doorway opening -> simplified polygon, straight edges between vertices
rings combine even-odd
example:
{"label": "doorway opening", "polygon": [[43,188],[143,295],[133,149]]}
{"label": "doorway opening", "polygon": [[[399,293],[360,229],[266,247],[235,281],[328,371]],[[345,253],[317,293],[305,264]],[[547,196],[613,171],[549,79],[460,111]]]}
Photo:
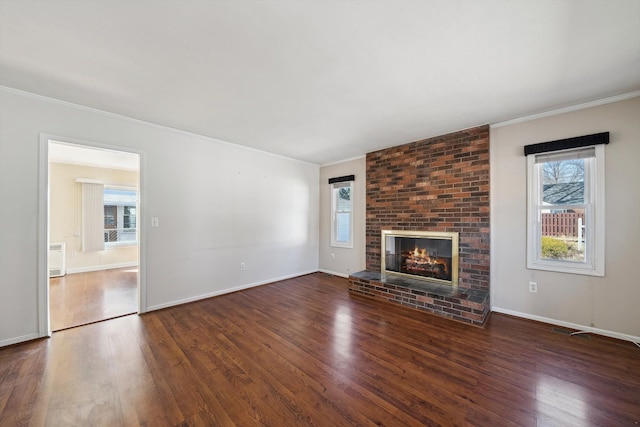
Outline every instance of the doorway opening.
{"label": "doorway opening", "polygon": [[140,229],[140,154],[60,139],[46,138],[48,187],[47,218],[47,271],[48,331],[56,331],[140,312]]}

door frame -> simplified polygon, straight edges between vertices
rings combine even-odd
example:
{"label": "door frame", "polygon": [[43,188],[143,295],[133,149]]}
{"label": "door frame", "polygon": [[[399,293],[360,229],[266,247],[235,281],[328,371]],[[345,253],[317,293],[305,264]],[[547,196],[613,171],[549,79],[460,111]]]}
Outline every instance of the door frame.
{"label": "door frame", "polygon": [[146,193],[146,157],[145,152],[127,147],[41,133],[39,137],[39,149],[38,230],[37,234],[38,244],[38,261],[37,265],[38,293],[38,336],[43,337],[48,337],[52,335],[49,306],[49,270],[48,261],[49,239],[49,199],[50,195],[49,162],[49,141],[54,141],[82,146],[89,148],[126,152],[138,155],[139,164],[138,177],[138,250],[138,315],[147,312],[146,265],[146,226],[143,215],[146,211],[146,197],[142,196]]}

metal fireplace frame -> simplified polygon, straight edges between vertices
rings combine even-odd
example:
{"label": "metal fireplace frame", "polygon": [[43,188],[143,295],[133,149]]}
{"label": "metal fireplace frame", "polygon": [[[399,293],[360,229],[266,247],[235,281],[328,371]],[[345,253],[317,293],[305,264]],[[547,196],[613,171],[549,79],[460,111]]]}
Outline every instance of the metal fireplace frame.
{"label": "metal fireplace frame", "polygon": [[[453,232],[416,231],[402,230],[381,230],[381,277],[383,281],[386,280],[386,275],[392,275],[435,283],[443,284],[451,286],[455,289],[458,287],[459,269],[459,232]],[[422,238],[450,240],[452,245],[451,276],[451,282],[437,278],[427,277],[386,270],[386,237]]]}

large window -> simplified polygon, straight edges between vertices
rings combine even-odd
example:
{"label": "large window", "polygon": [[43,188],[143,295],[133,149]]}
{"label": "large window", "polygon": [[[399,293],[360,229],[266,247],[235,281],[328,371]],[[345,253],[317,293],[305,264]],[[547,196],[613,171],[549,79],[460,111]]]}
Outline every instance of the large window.
{"label": "large window", "polygon": [[529,198],[528,217],[528,268],[582,274],[604,276],[604,145],[588,147],[528,155],[528,194]]}
{"label": "large window", "polygon": [[339,182],[331,184],[332,200],[332,226],[331,245],[337,247],[344,247],[353,248],[353,242],[353,181]]}
{"label": "large window", "polygon": [[111,246],[133,244],[137,243],[137,224],[136,220],[137,202],[137,192],[133,190],[105,187],[104,192],[104,241],[107,246]]}

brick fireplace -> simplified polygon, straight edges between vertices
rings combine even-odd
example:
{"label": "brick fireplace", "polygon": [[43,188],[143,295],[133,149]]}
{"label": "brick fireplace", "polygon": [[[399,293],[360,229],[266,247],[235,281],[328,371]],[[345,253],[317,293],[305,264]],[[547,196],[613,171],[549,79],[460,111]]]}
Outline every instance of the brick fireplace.
{"label": "brick fireplace", "polygon": [[[366,197],[366,271],[353,274],[350,278],[350,292],[408,306],[442,316],[477,325],[483,324],[489,311],[489,126],[482,126],[386,149],[367,154],[366,163],[367,192]],[[381,230],[393,230],[458,233],[459,238],[458,287],[417,283],[410,279],[390,280],[381,276]]]}

